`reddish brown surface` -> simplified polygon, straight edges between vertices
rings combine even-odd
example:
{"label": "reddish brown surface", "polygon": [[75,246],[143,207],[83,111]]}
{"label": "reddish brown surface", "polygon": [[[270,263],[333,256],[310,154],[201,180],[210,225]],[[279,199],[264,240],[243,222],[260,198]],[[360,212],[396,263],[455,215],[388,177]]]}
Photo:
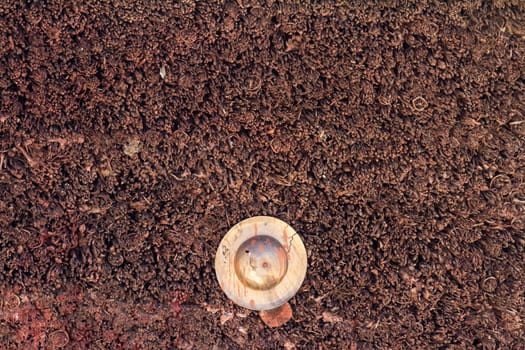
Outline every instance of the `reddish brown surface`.
{"label": "reddish brown surface", "polygon": [[263,310],[258,313],[262,321],[269,327],[279,327],[283,325],[287,322],[291,320],[293,316],[293,312],[291,307],[289,303],[286,303],[275,309],[267,310]]}
{"label": "reddish brown surface", "polygon": [[[64,347],[81,349],[156,348],[339,348],[521,348],[524,339],[525,151],[525,17],[518,1],[436,2],[380,7],[352,1],[353,5],[257,5],[257,1],[237,0],[210,6],[185,0],[174,6],[172,1],[106,2],[56,1],[57,5],[27,5],[9,0],[0,3],[0,283],[1,287],[0,340],[3,349]],[[217,244],[232,224],[252,215],[272,215],[287,221],[302,235],[311,261],[304,286],[291,302],[295,318],[278,329],[267,328],[255,313],[240,309],[227,300],[217,284],[212,265]]]}

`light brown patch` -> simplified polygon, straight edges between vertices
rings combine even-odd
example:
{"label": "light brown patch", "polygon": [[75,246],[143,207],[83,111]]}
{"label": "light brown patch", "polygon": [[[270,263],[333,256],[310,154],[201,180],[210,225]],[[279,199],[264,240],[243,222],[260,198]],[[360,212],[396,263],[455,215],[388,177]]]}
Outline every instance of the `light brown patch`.
{"label": "light brown patch", "polygon": [[278,252],[279,268],[279,275],[282,275],[284,271],[287,267],[287,262],[288,264],[287,258],[287,254],[281,249],[280,248]]}
{"label": "light brown patch", "polygon": [[[244,280],[242,283],[237,279],[235,283],[236,283],[237,295],[238,296],[240,297],[241,295],[241,288],[242,288],[241,284],[244,285]],[[243,270],[243,275],[244,273],[244,268]]]}

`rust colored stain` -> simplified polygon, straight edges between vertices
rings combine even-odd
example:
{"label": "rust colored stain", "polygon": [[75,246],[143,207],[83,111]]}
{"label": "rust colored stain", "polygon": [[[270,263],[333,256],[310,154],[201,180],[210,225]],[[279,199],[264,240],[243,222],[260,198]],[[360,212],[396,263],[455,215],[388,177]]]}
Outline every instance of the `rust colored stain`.
{"label": "rust colored stain", "polygon": [[254,236],[257,236],[258,234],[258,229],[257,224],[254,224],[253,230],[254,232]]}
{"label": "rust colored stain", "polygon": [[249,303],[251,308],[254,308],[255,303],[253,299],[251,299]]}
{"label": "rust colored stain", "polygon": [[263,244],[261,243],[259,243],[258,248],[259,252],[263,253],[265,250],[265,248]]}
{"label": "rust colored stain", "polygon": [[287,254],[281,249],[280,248],[278,252],[277,252],[279,263],[279,274],[281,277],[283,273],[287,271],[284,270],[287,268]]}
{"label": "rust colored stain", "polygon": [[289,250],[288,241],[288,235],[286,231],[286,227],[283,231],[282,235],[283,237],[284,244],[284,248],[287,252]]}

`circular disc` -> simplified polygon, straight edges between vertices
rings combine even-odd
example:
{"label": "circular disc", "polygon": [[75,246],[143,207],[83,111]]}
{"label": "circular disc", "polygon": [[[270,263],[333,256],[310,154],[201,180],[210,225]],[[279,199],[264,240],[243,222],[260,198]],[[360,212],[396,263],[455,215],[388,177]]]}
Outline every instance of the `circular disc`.
{"label": "circular disc", "polygon": [[307,266],[307,259],[305,247],[300,237],[290,225],[276,218],[265,216],[258,216],[241,221],[229,230],[222,240],[218,248],[215,260],[215,268],[218,281],[221,287],[228,297],[238,305],[253,310],[268,310],[277,308],[285,303],[294,296],[302,284],[306,274]]}

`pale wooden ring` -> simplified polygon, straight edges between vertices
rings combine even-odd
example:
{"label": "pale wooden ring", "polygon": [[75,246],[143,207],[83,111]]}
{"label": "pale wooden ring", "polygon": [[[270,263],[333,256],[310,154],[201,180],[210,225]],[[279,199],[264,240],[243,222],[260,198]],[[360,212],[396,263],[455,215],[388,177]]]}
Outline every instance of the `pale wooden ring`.
{"label": "pale wooden ring", "polygon": [[[273,217],[265,216],[257,216],[243,220],[231,228],[223,238],[218,248],[215,260],[215,269],[219,284],[229,299],[241,306],[253,310],[267,310],[274,309],[284,304],[296,294],[304,280],[307,268],[307,256],[305,247],[301,238],[293,228],[283,221]],[[258,235],[266,235],[277,239],[287,252],[288,262],[288,269],[282,280],[273,288],[265,290],[256,290],[247,286],[240,281],[235,271],[234,258],[239,247],[246,241]]]}

